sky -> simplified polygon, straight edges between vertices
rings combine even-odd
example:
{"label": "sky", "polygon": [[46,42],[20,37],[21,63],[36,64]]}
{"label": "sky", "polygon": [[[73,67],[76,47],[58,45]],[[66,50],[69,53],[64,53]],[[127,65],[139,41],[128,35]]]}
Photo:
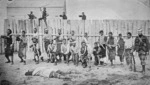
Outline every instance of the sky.
{"label": "sky", "polygon": [[87,15],[87,19],[115,19],[132,20],[130,19],[135,20],[145,20],[150,19],[150,8],[139,1],[137,0],[67,0],[67,14],[70,19],[81,19],[77,16],[80,15],[83,11]]}

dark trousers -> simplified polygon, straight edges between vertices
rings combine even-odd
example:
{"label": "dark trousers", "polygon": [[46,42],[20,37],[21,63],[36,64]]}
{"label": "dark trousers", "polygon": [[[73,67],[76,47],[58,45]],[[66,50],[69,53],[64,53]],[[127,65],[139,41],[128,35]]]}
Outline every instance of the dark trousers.
{"label": "dark trousers", "polygon": [[39,27],[40,25],[40,21],[43,20],[44,20],[46,27],[47,25],[47,23],[46,18],[45,18],[41,17],[43,18],[39,18]]}

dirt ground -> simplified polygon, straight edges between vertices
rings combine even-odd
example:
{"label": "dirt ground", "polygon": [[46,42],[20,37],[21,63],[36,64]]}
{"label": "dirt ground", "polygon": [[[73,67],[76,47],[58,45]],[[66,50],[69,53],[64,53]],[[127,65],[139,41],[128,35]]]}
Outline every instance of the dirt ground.
{"label": "dirt ground", "polygon": [[[8,80],[10,84],[11,85],[150,85],[150,58],[148,55],[146,70],[146,74],[144,75],[141,74],[141,68],[139,59],[137,55],[135,56],[136,60],[136,64],[137,72],[133,72],[129,71],[129,70],[125,63],[123,64],[125,65],[120,65],[119,60],[120,59],[116,56],[115,64],[114,66],[110,66],[110,62],[107,60],[105,60],[107,64],[106,66],[96,66],[92,65],[92,67],[90,71],[89,68],[83,68],[82,69],[81,64],[78,66],[74,66],[72,62],[68,65],[64,64],[63,62],[58,64],[56,67],[53,63],[41,62],[38,65],[33,62],[33,53],[29,52],[27,54],[27,65],[23,65],[23,63],[21,63],[16,52],[14,55],[14,65],[4,63],[6,62],[4,55],[0,55],[0,80]],[[38,76],[30,76],[28,77],[24,75],[26,71],[30,70],[28,69],[33,69],[37,67],[43,67],[43,66],[55,68],[63,70],[74,70],[80,73],[75,74],[73,75],[71,80],[66,80],[50,78],[46,78]],[[44,59],[46,60],[45,56]]]}

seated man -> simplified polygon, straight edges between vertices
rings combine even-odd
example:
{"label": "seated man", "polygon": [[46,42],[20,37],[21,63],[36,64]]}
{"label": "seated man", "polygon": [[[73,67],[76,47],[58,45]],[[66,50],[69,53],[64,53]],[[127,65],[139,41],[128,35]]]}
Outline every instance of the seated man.
{"label": "seated man", "polygon": [[71,57],[72,55],[73,59],[72,58],[74,65],[78,66],[79,59],[78,50],[79,50],[77,46],[76,47],[76,43],[71,44],[74,45],[70,47]]}
{"label": "seated man", "polygon": [[99,47],[97,42],[94,43],[93,54],[95,58],[95,62],[94,63],[95,65],[99,65],[100,64],[99,60],[100,62],[100,58],[101,54],[100,56],[101,50],[101,48]]}
{"label": "seated man", "polygon": [[31,47],[29,48],[33,48],[34,55],[34,59],[37,65],[38,63],[39,65],[39,57],[41,56],[41,52],[39,47],[38,40],[37,38],[32,38],[32,40],[33,44],[29,46]]}
{"label": "seated man", "polygon": [[51,61],[51,63],[55,62],[55,64],[57,60],[56,55],[56,46],[53,42],[53,40],[50,40],[50,45],[49,43],[47,50],[48,48],[48,58],[49,56],[48,62]]}
{"label": "seated man", "polygon": [[88,56],[88,52],[86,43],[84,41],[81,43],[80,54],[80,59],[79,59],[82,63],[83,68],[86,68],[87,67],[88,59],[89,61]]}
{"label": "seated man", "polygon": [[69,63],[69,56],[70,54],[69,49],[69,45],[71,45],[67,43],[66,39],[63,39],[63,41],[61,47],[61,53],[64,58],[65,61],[68,65]]}

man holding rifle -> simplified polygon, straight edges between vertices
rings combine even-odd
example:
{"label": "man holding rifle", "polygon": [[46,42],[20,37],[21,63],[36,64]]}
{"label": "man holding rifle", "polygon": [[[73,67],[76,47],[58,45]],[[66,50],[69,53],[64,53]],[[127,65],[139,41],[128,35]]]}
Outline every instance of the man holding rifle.
{"label": "man holding rifle", "polygon": [[138,52],[139,57],[141,62],[142,68],[142,73],[145,74],[145,68],[146,62],[145,62],[147,54],[148,56],[149,54],[149,42],[147,38],[147,37],[142,34],[142,29],[138,29],[138,35],[135,39],[134,43],[135,45],[134,49],[137,53]]}

